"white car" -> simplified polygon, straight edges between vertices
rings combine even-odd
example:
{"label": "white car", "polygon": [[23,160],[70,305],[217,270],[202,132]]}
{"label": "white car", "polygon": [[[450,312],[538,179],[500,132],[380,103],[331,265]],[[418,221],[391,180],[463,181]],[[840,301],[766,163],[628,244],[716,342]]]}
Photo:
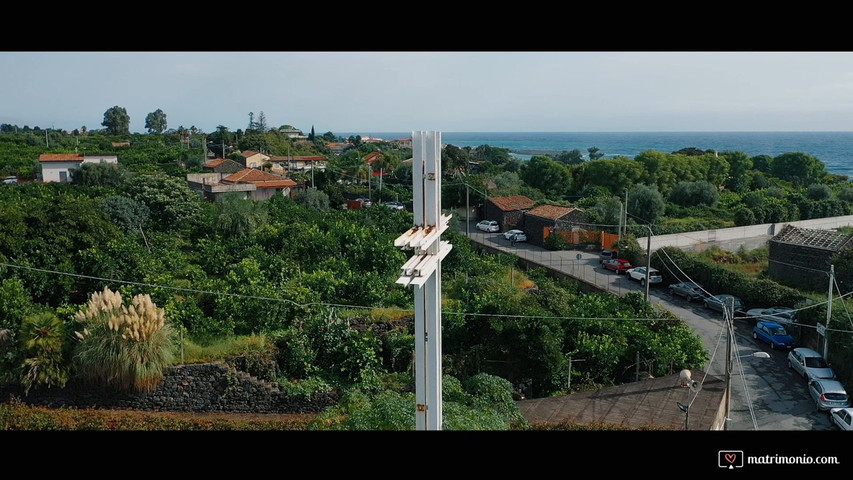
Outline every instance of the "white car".
{"label": "white car", "polygon": [[526,235],[523,231],[516,229],[512,229],[514,230],[509,230],[502,235],[508,240],[512,240],[514,236],[514,242],[525,242],[527,239]]}
{"label": "white car", "polygon": [[393,202],[389,202],[385,203],[385,206],[390,209],[395,210],[404,210],[404,204],[401,202],[395,201],[391,201]]}
{"label": "white car", "polygon": [[830,410],[830,420],[842,430],[849,431],[853,430],[853,408],[848,407],[846,408],[834,408]]}
{"label": "white car", "polygon": [[476,229],[487,232],[499,232],[500,228],[497,222],[488,220],[484,220],[476,224]]}
{"label": "white car", "polygon": [[[646,277],[646,267],[635,267],[626,271],[627,276],[631,280],[639,281],[641,285],[645,285]],[[660,273],[657,269],[651,268],[649,270],[649,284],[655,284],[662,283],[663,279]]]}

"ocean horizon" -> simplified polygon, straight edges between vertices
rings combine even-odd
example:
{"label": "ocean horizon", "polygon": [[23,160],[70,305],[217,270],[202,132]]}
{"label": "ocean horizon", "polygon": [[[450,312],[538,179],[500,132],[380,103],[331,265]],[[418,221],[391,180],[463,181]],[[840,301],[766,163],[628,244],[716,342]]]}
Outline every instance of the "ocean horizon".
{"label": "ocean horizon", "polygon": [[[475,147],[486,144],[495,147],[508,148],[515,157],[527,161],[532,155],[552,154],[578,149],[588,158],[588,148],[595,147],[606,157],[624,156],[631,158],[645,151],[652,150],[668,153],[691,147],[703,150],[730,151],[741,151],[751,156],[766,155],[774,157],[783,153],[800,152],[813,155],[824,163],[828,172],[841,175],[853,176],[853,131],[847,132],[830,131],[822,132],[776,132],[772,131],[736,132],[449,132],[441,132],[443,144],[451,144],[458,147]],[[356,135],[387,140],[411,137],[411,132],[354,132],[336,134],[345,137]]]}

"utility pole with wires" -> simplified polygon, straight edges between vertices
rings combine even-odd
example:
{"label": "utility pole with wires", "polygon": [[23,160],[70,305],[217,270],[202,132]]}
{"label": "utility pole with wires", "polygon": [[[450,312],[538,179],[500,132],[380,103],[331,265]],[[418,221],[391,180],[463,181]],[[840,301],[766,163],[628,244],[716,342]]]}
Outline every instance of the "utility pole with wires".
{"label": "utility pole with wires", "polygon": [[416,131],[412,133],[413,147],[413,227],[395,240],[394,245],[406,249],[414,249],[414,254],[402,267],[402,272],[396,283],[414,287],[415,307],[415,376],[416,430],[441,430],[443,417],[441,343],[441,262],[452,249],[450,242],[440,241],[440,236],[449,226],[450,216],[441,215],[441,133],[433,131]]}
{"label": "utility pole with wires", "polygon": [[826,323],[823,335],[824,339],[823,358],[828,362],[828,353],[829,341],[828,337],[829,333],[829,328],[831,317],[833,297],[834,275],[834,265],[830,265],[829,278],[829,286],[826,319]]}

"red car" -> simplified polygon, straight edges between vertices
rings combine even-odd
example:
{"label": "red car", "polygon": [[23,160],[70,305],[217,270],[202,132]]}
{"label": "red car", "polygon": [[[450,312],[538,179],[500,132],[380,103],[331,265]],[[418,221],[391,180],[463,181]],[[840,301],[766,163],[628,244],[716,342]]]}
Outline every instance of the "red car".
{"label": "red car", "polygon": [[629,269],[634,268],[629,261],[622,259],[609,259],[603,261],[602,265],[604,269],[615,271],[618,274],[623,274]]}

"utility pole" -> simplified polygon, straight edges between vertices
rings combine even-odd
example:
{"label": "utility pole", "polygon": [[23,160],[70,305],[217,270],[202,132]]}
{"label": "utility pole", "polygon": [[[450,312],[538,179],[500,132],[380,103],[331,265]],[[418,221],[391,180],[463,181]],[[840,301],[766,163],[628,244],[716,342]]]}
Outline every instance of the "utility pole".
{"label": "utility pole", "polygon": [[832,305],[833,297],[834,275],[834,265],[830,265],[829,280],[828,300],[827,304],[826,323],[824,335],[824,344],[823,355],[824,359],[828,361],[828,349],[829,343],[828,338],[829,332],[828,330],[831,318]]}
{"label": "utility pole", "polygon": [[627,219],[628,197],[628,191],[626,188],[625,193],[625,200],[623,214],[623,218],[622,225],[625,233],[627,233]]}
{"label": "utility pole", "polygon": [[416,430],[442,430],[443,413],[441,353],[441,261],[452,249],[450,242],[440,241],[440,236],[449,226],[450,216],[441,215],[441,133],[432,131],[413,131],[413,220],[414,226],[394,241],[394,246],[415,250],[413,255],[402,267],[402,273],[395,283],[414,287],[415,311],[415,373]]}
{"label": "utility pole", "polygon": [[623,225],[622,227],[623,215],[623,206],[621,200],[620,203],[620,210],[619,214],[618,231],[618,242],[621,242],[622,237],[622,233]]}
{"label": "utility pole", "polygon": [[469,187],[467,178],[467,174],[465,178],[466,194],[466,236],[470,237],[470,217],[469,194]]}
{"label": "utility pole", "polygon": [[380,170],[379,187],[379,191],[378,195],[380,202],[381,200],[382,180],[383,174],[383,170],[384,170],[381,166]]}
{"label": "utility pole", "polygon": [[[726,326],[726,334],[727,338],[726,351],[725,384],[725,401],[726,411],[724,425],[724,429],[728,431],[728,424],[730,413],[731,389],[732,357],[732,331],[731,318],[729,314],[729,309],[725,305],[723,309],[724,315],[724,319]],[[734,298],[730,299],[731,305],[731,312],[733,312],[734,306]]]}

